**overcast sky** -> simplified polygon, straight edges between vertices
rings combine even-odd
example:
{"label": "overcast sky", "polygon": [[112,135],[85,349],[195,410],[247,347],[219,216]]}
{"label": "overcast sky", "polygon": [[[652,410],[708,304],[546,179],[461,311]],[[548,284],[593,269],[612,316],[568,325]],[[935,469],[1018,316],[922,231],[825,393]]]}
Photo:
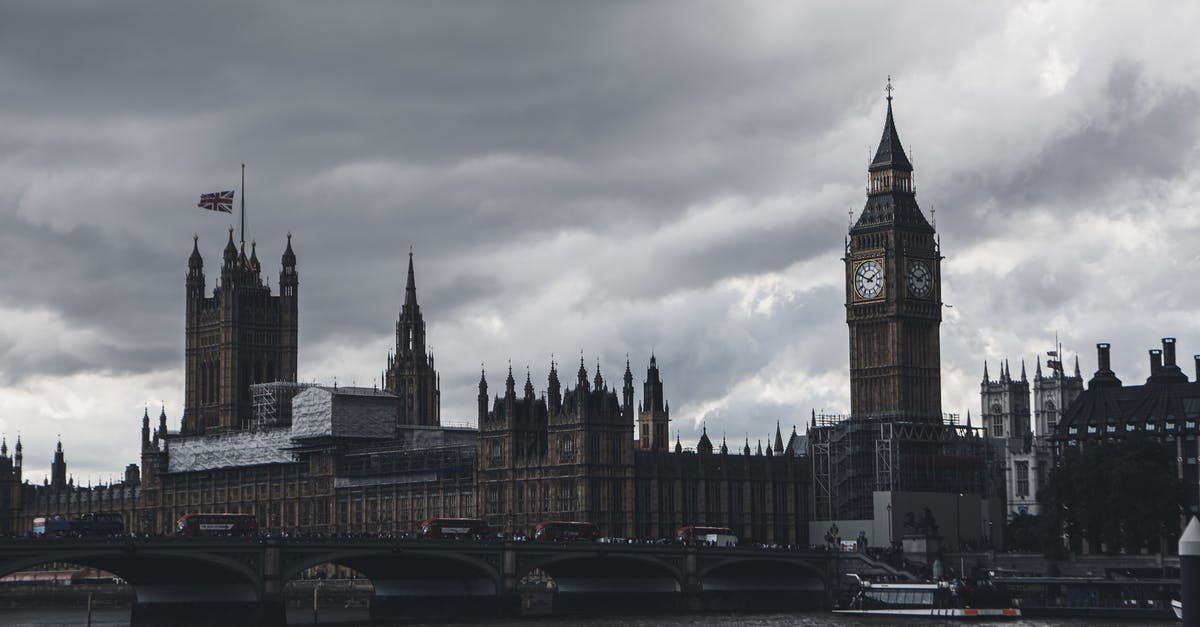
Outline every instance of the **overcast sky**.
{"label": "overcast sky", "polygon": [[847,412],[850,403],[841,251],[849,212],[863,208],[867,162],[883,129],[885,78],[892,75],[898,131],[915,167],[919,202],[941,234],[945,309],[941,331],[944,410],[978,415],[982,361],[1009,358],[1014,372],[1051,348],[1056,333],[1088,377],[1095,368],[1095,342],[1110,341],[1118,377],[1136,383],[1148,376],[1146,350],[1175,335],[1186,372],[1200,347],[1200,317],[1196,316],[1200,233],[1200,49],[1194,44],[1199,4],[1048,3],[801,3],[599,2],[555,3],[72,3],[5,2],[0,23],[0,431],[24,441],[27,478],[42,480],[59,432],[76,481],[105,480],[136,460],[142,408],[165,406],[172,430],[178,428],[183,396],[184,275],[195,232],[211,287],[232,217],[196,208],[199,193],[237,187],[240,163],[247,163],[247,230],[275,287],[287,231],[292,231],[300,278],[300,379],[376,384],[392,346],[410,245],[415,253],[418,294],[441,376],[444,421],[472,421],[481,362],[497,394],[510,359],[519,379],[528,365],[540,391],[553,353],[572,379],[580,355],[615,384],[628,354],[640,387],[650,352],[658,355],[675,428],[692,445],[702,424],[738,444],[805,423],[810,411]]}

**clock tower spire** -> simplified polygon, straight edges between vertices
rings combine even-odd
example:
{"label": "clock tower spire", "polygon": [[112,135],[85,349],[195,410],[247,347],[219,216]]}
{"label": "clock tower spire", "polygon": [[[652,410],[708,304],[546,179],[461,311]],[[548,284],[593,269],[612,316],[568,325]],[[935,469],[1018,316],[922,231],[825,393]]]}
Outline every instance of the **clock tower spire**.
{"label": "clock tower spire", "polygon": [[854,417],[941,422],[940,387],[940,252],[934,229],[918,207],[912,182],[913,168],[900,142],[892,110],[892,85],[889,77],[886,89],[887,111],[881,142],[868,169],[867,202],[857,221],[850,229],[844,259],[846,266],[846,307],[850,349],[851,412]]}

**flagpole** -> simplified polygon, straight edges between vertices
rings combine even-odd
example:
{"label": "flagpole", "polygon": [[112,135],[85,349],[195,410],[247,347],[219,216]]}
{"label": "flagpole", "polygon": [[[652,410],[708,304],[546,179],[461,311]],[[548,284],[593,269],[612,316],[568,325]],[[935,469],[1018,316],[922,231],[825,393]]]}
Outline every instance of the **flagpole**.
{"label": "flagpole", "polygon": [[244,162],[241,166],[241,242],[243,250],[244,248],[245,226],[245,194],[244,190],[245,184],[245,166]]}

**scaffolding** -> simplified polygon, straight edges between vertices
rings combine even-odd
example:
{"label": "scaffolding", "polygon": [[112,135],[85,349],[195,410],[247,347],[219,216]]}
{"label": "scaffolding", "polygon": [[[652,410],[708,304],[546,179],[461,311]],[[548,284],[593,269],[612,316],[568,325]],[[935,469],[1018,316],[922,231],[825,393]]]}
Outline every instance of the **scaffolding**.
{"label": "scaffolding", "polygon": [[253,417],[251,423],[251,430],[257,430],[268,429],[274,427],[291,425],[292,416],[291,400],[299,393],[317,384],[309,383],[286,382],[274,382],[254,384],[250,386],[253,410]]}
{"label": "scaffolding", "polygon": [[813,467],[814,493],[813,511],[815,518],[825,520],[865,519],[873,517],[873,491],[894,491],[956,492],[988,495],[995,489],[987,477],[992,452],[981,429],[960,424],[958,414],[945,414],[941,422],[899,420],[891,418],[859,418],[831,415],[814,416],[809,432],[809,446]]}

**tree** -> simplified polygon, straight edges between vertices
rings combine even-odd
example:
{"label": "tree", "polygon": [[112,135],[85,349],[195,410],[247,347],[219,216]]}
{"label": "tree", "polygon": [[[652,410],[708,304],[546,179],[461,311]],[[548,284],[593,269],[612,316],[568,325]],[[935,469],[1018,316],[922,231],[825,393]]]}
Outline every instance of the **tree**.
{"label": "tree", "polygon": [[1042,528],[1042,523],[1038,516],[1026,514],[1016,514],[1006,525],[1006,541],[1005,545],[1008,549],[1023,552],[1038,552],[1044,550]]}
{"label": "tree", "polygon": [[1103,546],[1108,553],[1136,552],[1144,548],[1161,552],[1164,540],[1178,537],[1183,488],[1173,463],[1175,450],[1169,444],[1144,434],[1138,434],[1119,441],[1087,442],[1080,448],[1071,447],[1064,451],[1059,467],[1052,471],[1037,498],[1042,508],[1041,533],[1044,553],[1055,558],[1062,547],[1061,537],[1065,535],[1072,551],[1080,552],[1085,538],[1092,552]]}

